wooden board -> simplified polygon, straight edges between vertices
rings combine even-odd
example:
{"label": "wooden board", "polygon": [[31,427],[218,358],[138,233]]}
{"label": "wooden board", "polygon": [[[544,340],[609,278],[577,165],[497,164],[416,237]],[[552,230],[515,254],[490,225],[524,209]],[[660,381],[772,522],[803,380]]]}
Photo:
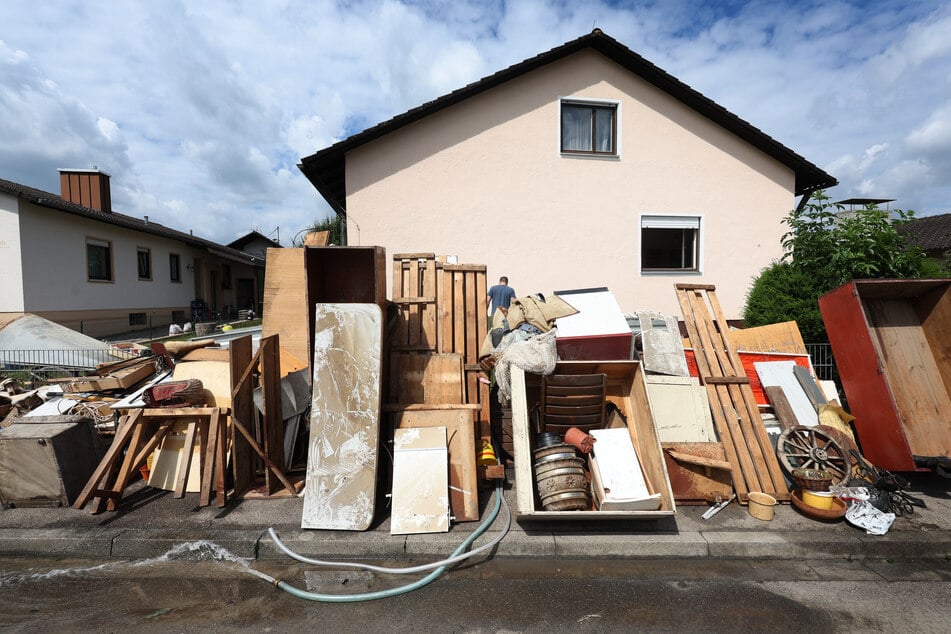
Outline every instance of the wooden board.
{"label": "wooden board", "polygon": [[729,336],[735,350],[765,352],[776,352],[802,354],[808,354],[797,323],[793,320],[779,323],[756,327],[729,331]]}
{"label": "wooden board", "polygon": [[191,361],[176,364],[172,376],[174,380],[196,379],[201,380],[205,396],[205,404],[212,407],[231,408],[231,370],[229,361]]}
{"label": "wooden board", "polygon": [[394,427],[398,429],[403,428],[445,427],[447,435],[449,467],[449,492],[452,514],[457,521],[479,521],[478,486],[475,456],[476,450],[473,411],[469,406],[461,405],[452,409],[424,410],[416,409],[396,412],[394,416]]}
{"label": "wooden board", "polygon": [[701,378],[706,385],[715,425],[729,461],[733,467],[732,477],[739,501],[747,504],[749,492],[760,491],[768,494],[780,501],[789,501],[788,488],[774,449],[766,431],[742,363],[728,335],[729,327],[712,285],[676,284],[675,288],[696,358]]}
{"label": "wooden board", "polygon": [[647,375],[645,380],[652,413],[660,442],[712,442],[716,440],[707,393],[697,378],[677,376]]}
{"label": "wooden board", "polygon": [[394,457],[391,526],[390,532],[394,535],[445,532],[449,530],[449,495],[447,436],[445,427],[407,428],[394,430]]}
{"label": "wooden board", "polygon": [[402,404],[463,404],[464,384],[462,354],[404,354],[399,356],[398,370],[399,384],[398,401]]}
{"label": "wooden board", "polygon": [[781,386],[772,386],[764,388],[769,399],[776,417],[779,422],[782,429],[785,430],[799,425],[798,419],[786,396],[785,392]]}
{"label": "wooden board", "polygon": [[790,361],[783,361],[779,362],[760,362],[753,364],[764,388],[781,387],[799,425],[813,426],[818,424],[818,413],[794,373],[795,363]]}
{"label": "wooden board", "polygon": [[313,395],[308,462],[301,528],[352,530],[365,530],[371,526],[374,513],[377,476],[382,358],[382,311],[377,304],[316,304],[313,374]]}
{"label": "wooden board", "polygon": [[936,357],[937,350],[933,350],[913,305],[902,299],[868,299],[866,304],[873,341],[878,349],[878,358],[883,360],[884,368],[911,455],[932,456],[951,456],[951,394],[944,382]]}
{"label": "wooden board", "polygon": [[685,377],[689,375],[677,319],[673,316],[651,312],[643,311],[637,313],[641,334],[644,367],[648,372]]}
{"label": "wooden board", "polygon": [[308,304],[308,289],[305,259],[305,248],[269,248],[267,252],[264,287],[264,305],[262,319],[262,337],[278,334],[282,346],[298,359],[310,359],[310,314]]}
{"label": "wooden board", "polygon": [[[728,499],[733,489],[729,469],[725,470],[699,464],[707,459],[714,461],[725,462],[725,454],[722,444],[718,442],[690,443],[662,443],[667,469],[675,499],[682,504],[706,504],[709,500]],[[685,455],[700,458],[700,460],[678,460],[674,455],[681,456]]]}
{"label": "wooden board", "polygon": [[156,368],[154,360],[150,359],[136,366],[124,368],[116,371],[107,376],[69,382],[61,385],[63,391],[72,393],[104,391],[126,389],[132,387],[155,374]]}

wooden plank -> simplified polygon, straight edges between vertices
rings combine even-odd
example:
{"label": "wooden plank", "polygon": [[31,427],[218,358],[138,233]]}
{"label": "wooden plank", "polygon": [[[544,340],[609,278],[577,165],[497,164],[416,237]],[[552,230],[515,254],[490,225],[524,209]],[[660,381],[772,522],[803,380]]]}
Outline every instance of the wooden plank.
{"label": "wooden plank", "polygon": [[[740,385],[729,388],[740,404],[740,422],[748,438],[753,438],[765,464],[768,477],[761,477],[761,482],[768,483],[766,492],[771,494],[779,501],[789,501],[790,497],[785,476],[781,468],[773,446],[767,432],[751,389],[749,385]],[[744,368],[737,352],[733,347],[729,335],[730,327],[720,305],[715,291],[711,290],[708,294],[709,302],[723,339],[725,350],[738,377],[746,377]],[[754,457],[758,451],[753,450]]]}
{"label": "wooden plank", "polygon": [[729,336],[734,348],[739,351],[772,352],[803,354],[808,354],[797,324],[794,320],[768,325],[729,331]]}
{"label": "wooden plank", "polygon": [[[408,330],[408,337],[407,341],[408,345],[420,345],[420,307],[414,304],[410,304],[404,308],[407,314]],[[419,259],[413,259],[408,261],[409,269],[408,275],[409,287],[409,291],[406,296],[419,296]]]}
{"label": "wooden plank", "polygon": [[449,531],[448,468],[445,427],[395,429],[391,525],[390,529],[391,535],[445,532]]}
{"label": "wooden plank", "polygon": [[532,452],[532,445],[530,437],[530,430],[531,426],[528,416],[528,406],[526,394],[526,383],[524,370],[513,364],[510,375],[512,394],[511,404],[512,410],[513,444],[515,461],[516,479],[515,483],[518,513],[524,513],[535,509],[535,496],[533,484],[534,480]]}
{"label": "wooden plank", "polygon": [[73,393],[82,392],[92,392],[127,389],[156,374],[155,359],[149,359],[141,365],[120,369],[107,376],[76,381],[62,384],[61,386],[64,391]]}
{"label": "wooden plank", "polygon": [[[261,384],[263,405],[262,412],[262,447],[265,454],[275,465],[286,465],[284,449],[285,424],[283,419],[280,369],[280,353],[279,334],[267,337],[262,337],[259,344],[262,351],[261,358]],[[265,470],[265,490],[268,495],[274,494],[280,487],[280,483],[271,470]]]}
{"label": "wooden plank", "polygon": [[307,303],[308,287],[304,248],[269,248],[267,252],[264,291],[264,308],[262,318],[262,337],[278,334],[282,345],[298,359],[307,360],[311,359],[310,310]]}
{"label": "wooden plank", "polygon": [[765,390],[771,387],[781,387],[799,425],[812,426],[819,424],[818,413],[799,383],[794,374],[794,367],[800,367],[791,361],[781,361],[777,362],[754,362],[754,367]]}
{"label": "wooden plank", "polygon": [[132,410],[130,414],[120,418],[118,429],[108,450],[76,499],[73,505],[74,509],[80,510],[89,502],[95,491],[99,489],[119,458],[135,428],[138,420],[142,415],[142,410]]}
{"label": "wooden plank", "polygon": [[827,401],[815,379],[810,372],[806,368],[796,365],[793,369],[793,373],[814,408],[818,411],[820,405],[825,405]]}
{"label": "wooden plank", "polygon": [[[725,453],[722,444],[717,442],[705,443],[662,443],[666,465],[675,499],[682,504],[705,504],[712,500],[728,498],[733,488],[730,477],[733,467],[725,458]],[[722,462],[728,466],[726,470],[695,464],[697,458],[708,459],[715,464]],[[691,456],[690,460],[679,461],[674,456]]]}
{"label": "wooden plank", "polygon": [[476,276],[474,272],[468,272],[463,274],[465,292],[463,311],[465,327],[465,348],[460,351],[463,355],[463,361],[470,364],[478,362],[478,354],[482,341],[477,338],[478,334],[477,329],[478,323],[476,285]]}
{"label": "wooden plank", "polygon": [[[393,269],[393,288],[392,292],[394,297],[406,298],[408,294],[407,281],[404,273],[403,262],[398,256],[394,256]],[[407,345],[408,339],[408,325],[403,311],[398,309],[395,323],[389,332],[391,345]]]}
{"label": "wooden plank", "polygon": [[452,299],[453,339],[452,343],[453,347],[451,352],[465,354],[466,336],[465,290],[465,282],[464,273],[460,271],[454,271],[450,269],[448,272],[452,277]]}
{"label": "wooden plank", "polygon": [[[252,386],[250,381],[240,382],[246,368],[251,364],[252,354],[252,337],[248,335],[230,341],[229,385],[232,391],[231,409],[236,419],[248,421],[253,420]],[[240,495],[252,486],[256,477],[256,469],[253,450],[245,437],[231,430],[231,452],[235,494]]]}
{"label": "wooden plank", "polygon": [[378,457],[383,314],[377,304],[317,304],[315,332],[321,334],[315,338],[314,373],[309,452],[301,528],[351,530],[366,530],[372,523],[375,505]]}
{"label": "wooden plank", "polygon": [[784,431],[800,424],[793,409],[790,404],[782,387],[777,385],[764,388],[772,406],[777,419]]}
{"label": "wooden plank", "polygon": [[437,273],[434,258],[425,259],[425,263],[422,269],[421,295],[427,300],[424,305],[420,306],[420,314],[421,328],[420,343],[427,346],[432,350],[436,350],[437,340],[437,320],[436,291],[436,277]]}
{"label": "wooden plank", "polygon": [[426,427],[445,427],[447,431],[449,466],[449,495],[452,514],[457,521],[479,521],[478,486],[475,456],[476,452],[475,435],[472,409],[465,406],[457,406],[449,409],[405,410],[396,413],[394,419],[395,428]]}
{"label": "wooden plank", "polygon": [[400,356],[398,374],[400,382],[397,402],[405,404],[415,403],[436,404],[463,404],[464,384],[462,354],[411,354]]}

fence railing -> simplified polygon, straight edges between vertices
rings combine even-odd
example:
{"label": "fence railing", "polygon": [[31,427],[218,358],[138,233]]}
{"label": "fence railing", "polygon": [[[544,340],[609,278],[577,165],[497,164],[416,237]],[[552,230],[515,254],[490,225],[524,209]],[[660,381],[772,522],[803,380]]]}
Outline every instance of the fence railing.
{"label": "fence railing", "polygon": [[52,378],[63,378],[82,375],[94,371],[98,365],[122,360],[138,356],[139,351],[134,349],[100,348],[102,349],[70,350],[37,350],[19,349],[15,350],[5,349],[0,350],[0,374],[25,381],[44,382]]}
{"label": "fence railing", "polygon": [[832,380],[838,383],[839,377],[832,352],[831,345],[827,343],[807,343],[806,348],[811,358],[813,367],[818,378],[824,380]]}

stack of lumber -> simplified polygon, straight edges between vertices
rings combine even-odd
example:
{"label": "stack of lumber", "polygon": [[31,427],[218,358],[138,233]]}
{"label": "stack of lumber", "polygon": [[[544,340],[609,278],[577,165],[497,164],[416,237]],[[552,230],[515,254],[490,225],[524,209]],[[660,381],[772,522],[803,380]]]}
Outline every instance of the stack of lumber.
{"label": "stack of lumber", "polygon": [[694,349],[701,378],[707,390],[715,426],[722,442],[732,473],[734,486],[741,503],[747,503],[750,492],[761,491],[771,495],[780,501],[789,501],[790,497],[784,476],[760,415],[746,373],[730,338],[728,325],[712,285],[676,284],[676,290],[691,344]]}

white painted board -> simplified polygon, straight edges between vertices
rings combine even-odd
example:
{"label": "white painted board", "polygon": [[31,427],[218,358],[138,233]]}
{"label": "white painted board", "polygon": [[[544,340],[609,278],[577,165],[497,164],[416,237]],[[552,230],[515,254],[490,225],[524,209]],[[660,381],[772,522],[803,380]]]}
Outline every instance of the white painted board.
{"label": "white painted board", "polygon": [[372,523],[375,506],[378,455],[382,353],[382,312],[376,304],[316,304],[313,391],[308,458],[301,528],[349,530],[366,530]]}
{"label": "white painted board", "polygon": [[819,424],[818,414],[795,375],[794,370],[797,364],[793,361],[776,361],[774,362],[755,362],[754,366],[761,383],[765,387],[777,386],[782,388],[799,425],[814,426]]}
{"label": "white painted board", "polygon": [[446,426],[422,428],[403,428],[394,430],[394,456],[391,525],[391,535],[445,532],[449,530],[450,509],[449,505],[448,452]]}
{"label": "white painted board", "polygon": [[600,502],[600,508],[606,510],[628,510],[655,509],[660,507],[660,494],[652,495],[648,488],[628,429],[624,428],[590,430],[591,435],[596,439],[592,452],[592,468],[593,483],[597,490],[596,495]]}
{"label": "white painted board", "polygon": [[561,298],[579,311],[575,314],[559,318],[557,322],[559,338],[622,334],[630,335],[630,328],[613,293],[606,288],[571,291],[556,291],[555,295]]}
{"label": "white painted board", "polygon": [[690,377],[655,375],[646,375],[645,379],[650,407],[660,442],[717,442],[706,388],[700,387],[698,378]]}

